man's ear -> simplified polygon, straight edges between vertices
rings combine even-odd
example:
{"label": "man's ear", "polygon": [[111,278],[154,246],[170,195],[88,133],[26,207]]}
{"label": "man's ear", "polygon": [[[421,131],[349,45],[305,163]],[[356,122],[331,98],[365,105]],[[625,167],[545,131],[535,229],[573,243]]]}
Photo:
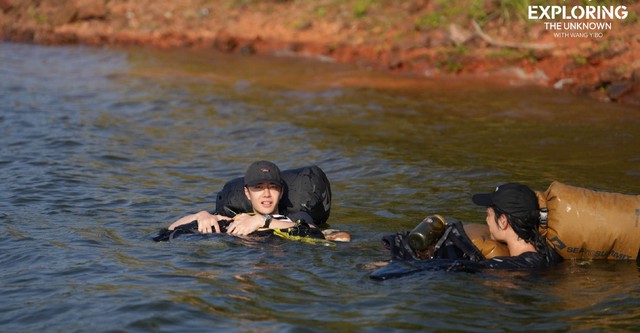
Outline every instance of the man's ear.
{"label": "man's ear", "polygon": [[251,200],[248,187],[245,186],[243,187],[246,198],[250,201],[251,201]]}
{"label": "man's ear", "polygon": [[498,219],[498,224],[501,230],[506,230],[509,225],[507,218],[505,214],[502,214]]}

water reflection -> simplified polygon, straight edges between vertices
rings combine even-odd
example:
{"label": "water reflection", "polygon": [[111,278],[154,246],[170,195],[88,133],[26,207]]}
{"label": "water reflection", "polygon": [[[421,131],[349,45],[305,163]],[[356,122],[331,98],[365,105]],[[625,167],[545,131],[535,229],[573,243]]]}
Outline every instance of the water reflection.
{"label": "water reflection", "polygon": [[[369,264],[388,258],[378,239],[386,233],[410,229],[427,214],[440,213],[468,222],[481,222],[485,213],[470,203],[470,194],[506,181],[521,181],[543,190],[555,179],[574,185],[630,193],[640,193],[639,114],[624,106],[595,103],[535,88],[488,84],[483,81],[430,80],[398,77],[341,66],[287,58],[233,57],[206,52],[93,49],[0,44],[0,229],[6,237],[0,241],[4,265],[0,325],[8,331],[134,330],[312,331],[447,330],[605,330],[615,327],[633,327],[637,321],[637,266],[633,263],[580,266],[569,262],[550,272],[459,274],[428,272],[393,281],[369,281]],[[247,164],[260,157],[275,160],[283,169],[318,163],[331,179],[334,196],[330,225],[350,231],[354,242],[330,248],[307,246],[293,242],[253,243],[225,237],[205,236],[160,245],[150,241],[151,235],[183,214],[213,207],[213,196],[227,180],[241,175]]]}

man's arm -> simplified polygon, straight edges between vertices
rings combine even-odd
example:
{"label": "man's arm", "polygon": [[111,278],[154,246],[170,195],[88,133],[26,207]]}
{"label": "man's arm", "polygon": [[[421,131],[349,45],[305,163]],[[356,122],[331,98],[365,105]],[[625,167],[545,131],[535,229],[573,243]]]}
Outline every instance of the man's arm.
{"label": "man's arm", "polygon": [[[227,233],[240,236],[249,234],[259,229],[264,227],[267,219],[266,217],[260,214],[251,215],[249,214],[243,213],[235,216],[232,223],[228,226]],[[269,224],[268,228],[273,229],[282,229],[295,226],[295,223],[287,220],[280,220],[273,218]]]}
{"label": "man's arm", "polygon": [[213,215],[206,211],[201,211],[197,213],[185,216],[179,219],[169,226],[168,230],[174,230],[178,226],[186,224],[191,222],[195,220],[198,222],[198,231],[202,233],[211,233],[215,231],[216,233],[220,233],[220,227],[218,222],[221,220],[230,219],[226,217],[221,215]]}

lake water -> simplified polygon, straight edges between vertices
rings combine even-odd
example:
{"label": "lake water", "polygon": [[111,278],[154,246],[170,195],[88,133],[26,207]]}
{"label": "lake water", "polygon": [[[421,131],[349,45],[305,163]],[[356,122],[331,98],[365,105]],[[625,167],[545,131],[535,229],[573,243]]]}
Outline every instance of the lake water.
{"label": "lake water", "polygon": [[[379,240],[383,235],[411,229],[427,215],[438,213],[470,223],[483,223],[484,211],[470,202],[470,195],[509,181],[523,182],[542,191],[554,180],[599,190],[640,194],[640,110],[614,104],[604,104],[553,91],[482,79],[446,80],[396,76],[306,59],[227,56],[210,52],[42,46],[0,43],[0,280],[0,332],[253,332],[558,331],[605,332],[637,330],[640,319],[640,272],[636,262],[589,262],[567,261],[548,271],[463,273],[427,272],[385,281],[370,280],[370,263],[389,259]],[[331,227],[348,231],[354,240],[327,247],[282,240],[260,242],[224,236],[190,236],[168,243],[154,243],[150,238],[183,214],[214,208],[214,196],[226,181],[241,176],[247,165],[257,159],[271,159],[285,169],[317,164],[330,178],[333,192]]]}

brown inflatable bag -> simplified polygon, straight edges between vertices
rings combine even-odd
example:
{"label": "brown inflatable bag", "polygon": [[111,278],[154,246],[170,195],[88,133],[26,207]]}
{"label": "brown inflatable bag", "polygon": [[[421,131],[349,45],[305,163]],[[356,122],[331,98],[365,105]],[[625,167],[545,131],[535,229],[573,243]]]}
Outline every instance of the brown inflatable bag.
{"label": "brown inflatable bag", "polygon": [[551,246],[565,259],[575,258],[582,259],[616,259],[627,260],[636,258],[640,247],[640,195],[625,195],[616,193],[600,192],[566,185],[556,181],[552,183],[543,195],[541,202],[541,207],[547,206],[548,212],[548,228],[540,230]]}
{"label": "brown inflatable bag", "polygon": [[488,226],[484,224],[469,223],[463,225],[465,232],[474,245],[481,251],[485,258],[490,259],[497,256],[509,256],[509,252],[506,244],[492,240],[491,237]]}

